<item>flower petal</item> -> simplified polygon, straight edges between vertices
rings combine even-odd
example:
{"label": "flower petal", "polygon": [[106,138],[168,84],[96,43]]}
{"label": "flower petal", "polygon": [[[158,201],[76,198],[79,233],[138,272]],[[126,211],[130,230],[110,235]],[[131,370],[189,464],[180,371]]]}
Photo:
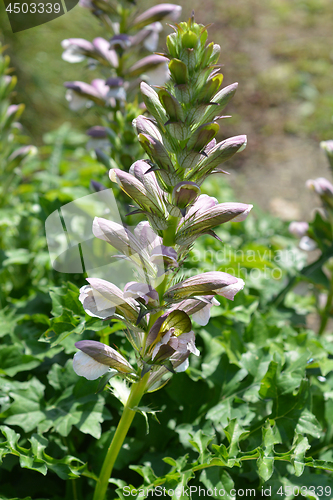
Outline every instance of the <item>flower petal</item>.
{"label": "flower petal", "polygon": [[96,361],[88,355],[81,351],[79,351],[74,355],[73,362],[73,368],[76,374],[80,376],[84,376],[87,380],[95,380],[109,371],[109,367]]}

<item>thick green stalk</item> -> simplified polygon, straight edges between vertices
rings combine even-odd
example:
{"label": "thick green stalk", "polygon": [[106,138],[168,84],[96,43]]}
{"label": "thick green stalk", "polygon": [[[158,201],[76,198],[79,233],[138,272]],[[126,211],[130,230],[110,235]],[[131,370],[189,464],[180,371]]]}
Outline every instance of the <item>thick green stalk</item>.
{"label": "thick green stalk", "polygon": [[179,221],[179,217],[170,216],[168,222],[168,227],[167,229],[163,231],[163,245],[168,246],[174,246],[175,244],[175,237],[177,228]]}
{"label": "thick green stalk", "polygon": [[125,438],[135,415],[136,411],[132,409],[138,406],[141,399],[145,391],[149,375],[148,372],[140,381],[132,385],[131,391],[127,402],[124,408],[123,413],[104,460],[102,467],[95,489],[93,500],[104,500],[108,486],[110,476],[114,465]]}

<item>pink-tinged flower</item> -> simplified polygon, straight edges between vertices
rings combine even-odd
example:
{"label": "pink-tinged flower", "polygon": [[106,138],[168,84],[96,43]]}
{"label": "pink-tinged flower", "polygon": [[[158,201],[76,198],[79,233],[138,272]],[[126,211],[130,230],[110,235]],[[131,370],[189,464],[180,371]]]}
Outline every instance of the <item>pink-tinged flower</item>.
{"label": "pink-tinged flower", "polygon": [[229,159],[235,154],[242,151],[246,147],[247,141],[247,136],[243,135],[229,138],[219,143],[208,151],[208,156],[203,158],[192,171],[189,177],[189,179],[201,184],[206,177],[211,173],[216,173],[220,171],[219,165]]}
{"label": "pink-tinged flower", "polygon": [[173,248],[164,246],[160,237],[153,231],[148,222],[141,222],[134,230],[134,235],[120,224],[101,218],[96,217],[93,222],[93,233],[96,237],[105,241],[123,254],[114,256],[120,259],[125,257],[131,260],[136,266],[137,270],[145,282],[144,278],[146,274],[152,279],[159,277],[165,273],[165,267],[171,266],[176,268],[177,264],[177,253]]}
{"label": "pink-tinged flower", "polygon": [[75,345],[81,351],[74,354],[73,364],[73,368],[77,375],[83,376],[89,380],[94,380],[108,372],[110,367],[121,373],[134,373],[135,371],[128,361],[119,353],[112,348],[100,342],[88,340],[77,341]]}
{"label": "pink-tinged flower", "polygon": [[26,145],[28,146],[23,146],[19,148],[12,152],[10,156],[8,158],[8,164],[11,163],[11,168],[14,168],[13,162],[17,165],[25,159],[30,156],[32,156],[36,155],[38,151],[36,147],[31,145]]}
{"label": "pink-tinged flower", "polygon": [[168,62],[167,58],[156,54],[152,54],[143,58],[130,67],[127,73],[128,77],[132,78],[141,76],[142,75],[146,75],[148,80],[151,85],[162,85],[166,82],[169,77]]}
{"label": "pink-tinged flower", "polygon": [[6,111],[6,117],[8,117],[16,113],[21,109],[22,105],[17,105],[13,104],[9,106],[8,107]]}
{"label": "pink-tinged flower", "polygon": [[290,223],[289,228],[288,228],[290,233],[294,236],[298,238],[301,238],[306,235],[307,232],[309,228],[309,224],[306,222],[300,222],[294,221]]}
{"label": "pink-tinged flower", "polygon": [[81,62],[87,57],[91,57],[94,51],[94,47],[93,44],[84,39],[80,38],[71,38],[69,39],[64,39],[61,43],[62,48],[65,49],[62,55],[62,59],[70,63],[76,63]]}
{"label": "pink-tinged flower", "polygon": [[176,300],[188,297],[187,298],[199,295],[220,295],[232,300],[238,291],[242,290],[245,284],[243,280],[232,276],[223,272],[207,272],[189,278],[173,286],[165,293],[165,297],[169,299],[172,298]]}
{"label": "pink-tinged flower", "polygon": [[137,161],[131,166],[129,174],[119,169],[112,169],[109,174],[111,181],[116,182],[126,194],[136,202],[147,215],[156,230],[161,230],[166,229],[167,225],[166,218],[166,209],[163,198],[163,194],[157,182],[154,172],[148,172],[149,166],[143,161]]}
{"label": "pink-tinged flower", "polygon": [[153,230],[148,221],[142,221],[134,228],[134,234],[137,239],[143,248],[145,248],[149,254],[153,251],[153,249],[163,244],[163,239]]}
{"label": "pink-tinged flower", "polygon": [[333,209],[333,186],[327,179],[323,178],[318,178],[314,180],[307,180],[306,185],[309,189],[313,189],[320,197],[323,203],[325,209]]}
{"label": "pink-tinged flower", "polygon": [[118,58],[117,54],[114,50],[110,49],[110,45],[108,41],[100,37],[96,37],[91,43],[84,39],[80,38],[74,38],[66,39],[61,42],[62,47],[65,49],[62,55],[63,60],[72,63],[77,63],[82,61],[87,58],[91,60],[95,60],[103,64],[117,68],[118,66]]}
{"label": "pink-tinged flower", "polygon": [[216,226],[229,221],[238,222],[245,220],[254,205],[238,203],[225,203],[217,204],[216,199],[202,194],[191,207],[186,215],[179,224],[176,235],[176,242],[181,245],[187,246],[193,243],[197,237],[203,234],[212,234],[211,231]]}
{"label": "pink-tinged flower", "polygon": [[[156,123],[153,119],[140,115],[134,120],[133,121],[133,126],[135,126],[138,134],[143,133],[147,134],[151,136],[155,139],[162,143],[163,141],[162,137],[158,128],[155,124]],[[139,161],[142,162],[142,160]]]}
{"label": "pink-tinged flower", "polygon": [[134,282],[129,282],[125,285],[124,290],[124,299],[133,298],[131,299],[141,300],[147,305],[155,306],[159,305],[159,296],[156,290],[144,283]]}
{"label": "pink-tinged flower", "polygon": [[115,285],[105,280],[97,278],[87,278],[89,286],[82,287],[79,299],[88,315],[98,317],[102,319],[108,318],[116,313],[123,315],[127,319],[135,323],[138,317],[139,307],[135,300],[129,298],[125,298],[123,292]]}
{"label": "pink-tinged flower", "polygon": [[[93,224],[93,232],[94,236],[107,242],[123,254],[128,257],[134,254],[144,254],[144,248],[138,241],[132,233],[122,225],[112,221],[103,218],[95,217]],[[149,258],[147,253],[147,258]]]}
{"label": "pink-tinged flower", "polygon": [[101,37],[97,37],[92,42],[95,50],[96,58],[100,62],[105,65],[109,65],[115,68],[117,68],[119,64],[118,57],[116,51],[110,47],[110,42]]}
{"label": "pink-tinged flower", "polygon": [[[165,364],[172,363],[168,367],[173,369],[184,363],[191,353],[198,355],[200,354],[195,345],[195,338],[194,333],[191,329],[191,322],[189,316],[183,311],[175,309],[166,313],[158,318],[150,330],[146,342],[148,349],[146,353],[145,360],[149,365],[152,361],[156,364]],[[186,364],[180,368],[186,370]],[[175,366],[173,361],[179,361]]]}
{"label": "pink-tinged flower", "polygon": [[309,179],[306,183],[306,187],[313,190],[321,197],[329,198],[333,198],[333,186],[327,179],[323,178],[318,178],[314,180]]}
{"label": "pink-tinged flower", "polygon": [[89,316],[105,319],[112,317],[115,313],[115,307],[113,302],[106,298],[98,292],[93,290],[93,289],[90,285],[86,285],[80,288],[80,292],[79,299],[82,304],[85,311]]}
{"label": "pink-tinged flower", "polygon": [[64,85],[68,90],[66,94],[66,98],[69,103],[70,109],[76,111],[86,106],[87,107],[91,106],[93,102],[103,107],[106,103],[107,95],[109,88],[102,79],[95,79],[89,84],[82,82],[78,81],[70,82],[65,82]]}
{"label": "pink-tinged flower", "polygon": [[178,267],[178,256],[176,252],[173,247],[162,245],[158,245],[152,250],[150,254],[152,262],[157,266],[162,269],[163,269],[162,274],[164,274],[164,265],[172,267]]}
{"label": "pink-tinged flower", "polygon": [[182,7],[174,4],[164,3],[157,5],[150,8],[135,18],[133,24],[135,28],[139,28],[145,26],[154,22],[159,21],[166,17],[167,17],[174,21],[178,20],[180,16],[182,11]]}

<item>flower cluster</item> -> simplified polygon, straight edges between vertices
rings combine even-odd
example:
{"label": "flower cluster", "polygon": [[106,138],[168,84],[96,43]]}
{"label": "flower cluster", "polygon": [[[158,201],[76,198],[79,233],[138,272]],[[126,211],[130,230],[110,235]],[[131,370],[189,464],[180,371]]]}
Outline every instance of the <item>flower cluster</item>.
{"label": "flower cluster", "polygon": [[198,237],[208,235],[218,238],[213,229],[222,223],[244,221],[253,206],[241,203],[220,203],[215,199],[201,192],[203,181],[213,173],[226,174],[220,165],[246,146],[246,136],[237,136],[217,142],[215,138],[220,128],[218,123],[224,108],[236,91],[237,83],[221,89],[222,77],[217,65],[220,47],[212,43],[207,44],[207,29],[192,18],[186,23],[180,23],[167,38],[168,53],[163,55],[167,59],[171,77],[166,85],[155,90],[144,81],[140,86],[149,116],[139,116],[134,122],[139,141],[150,159],[135,161],[128,173],[116,168],[110,169],[110,179],[127,194],[135,205],[135,211],[145,219],[132,230],[107,219],[95,218],[93,226],[94,235],[116,249],[119,265],[126,260],[133,266],[134,279],[121,289],[108,281],[98,278],[88,278],[88,284],[81,289],[80,299],[87,314],[106,320],[112,318],[120,319],[127,327],[127,337],[135,352],[136,368],[118,352],[100,342],[85,340],[76,343],[80,352],[74,356],[74,370],[92,380],[111,370],[128,380],[137,381],[146,376],[145,392],[155,390],[165,384],[164,376],[170,372],[186,370],[190,354],[199,355],[191,321],[204,325],[208,323],[211,307],[220,305],[216,296],[223,296],[231,300],[244,286],[243,280],[222,272],[208,272],[184,279],[180,275],[183,263]]}
{"label": "flower cluster", "polygon": [[157,49],[159,34],[162,30],[161,21],[165,19],[176,21],[181,14],[181,7],[174,4],[161,4],[153,7],[138,15],[134,3],[128,0],[120,1],[116,0],[96,1],[85,0],[79,3],[90,10],[106,28],[110,38],[97,37],[91,42],[84,39],[72,38],[63,40],[63,59],[71,63],[77,63],[85,61],[89,68],[93,69],[97,68],[100,72],[100,77],[94,79],[89,83],[78,81],[65,82],[67,100],[71,109],[77,111],[98,106],[99,124],[89,129],[87,133],[89,137],[87,149],[95,152],[96,159],[109,169],[113,166],[127,170],[134,161],[140,158],[140,148],[131,121],[144,111],[144,104],[138,100],[139,82],[144,81],[154,84],[164,84],[169,77],[168,59],[159,53],[151,54]]}
{"label": "flower cluster", "polygon": [[151,8],[135,17],[133,5],[129,2],[123,2],[128,5],[116,4],[111,1],[103,2],[85,1],[80,4],[87,8],[106,25],[112,36],[109,40],[99,37],[95,38],[92,42],[79,38],[66,39],[62,41],[63,53],[62,58],[69,63],[77,63],[85,61],[92,70],[98,65],[106,70],[107,79],[94,79],[90,84],[79,81],[64,83],[67,89],[66,98],[69,103],[70,108],[76,111],[84,107],[89,107],[95,104],[110,109],[125,105],[127,91],[135,87],[138,80],[144,79],[153,84],[164,84],[168,76],[167,59],[159,54],[148,55],[131,64],[133,54],[141,50],[152,52],[157,50],[159,35],[163,28],[160,21],[166,17],[176,22],[181,12],[181,7],[173,4],[161,4]]}

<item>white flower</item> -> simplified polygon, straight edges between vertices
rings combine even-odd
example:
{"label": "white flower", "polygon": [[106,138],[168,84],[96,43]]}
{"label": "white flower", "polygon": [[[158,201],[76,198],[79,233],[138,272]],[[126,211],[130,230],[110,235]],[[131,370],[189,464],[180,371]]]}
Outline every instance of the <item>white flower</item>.
{"label": "white flower", "polygon": [[207,303],[203,308],[196,312],[192,314],[192,319],[196,322],[201,326],[204,326],[208,324],[210,317],[210,311],[211,307],[215,306],[219,306],[220,304],[217,299],[213,298],[211,299],[211,303]]}
{"label": "white flower", "polygon": [[317,247],[317,246],[316,242],[309,237],[307,236],[303,236],[300,241],[299,243],[299,247],[301,250],[308,251],[312,251],[316,249]]}
{"label": "white flower", "polygon": [[166,63],[159,64],[156,68],[146,73],[146,79],[150,85],[157,86],[161,86],[165,84],[170,78],[170,73],[167,61]]}
{"label": "white flower", "polygon": [[93,358],[81,351],[79,351],[74,355],[73,364],[73,368],[76,374],[80,376],[84,376],[87,380],[95,380],[109,371],[109,367],[93,359]]}
{"label": "white flower", "polygon": [[84,285],[80,290],[79,300],[82,304],[87,314],[93,317],[97,317],[103,319],[109,318],[114,315],[116,309],[113,303],[96,290],[95,290],[89,285]]}
{"label": "white flower", "polygon": [[158,46],[159,34],[163,29],[162,25],[160,22],[156,22],[151,24],[144,27],[143,29],[146,30],[150,31],[150,33],[144,40],[143,44],[146,49],[150,52],[154,52],[156,51]]}
{"label": "white flower", "polygon": [[66,99],[69,103],[69,108],[73,111],[77,111],[85,107],[89,107],[90,103],[93,104],[87,98],[79,96],[78,94],[71,89],[66,90]]}

